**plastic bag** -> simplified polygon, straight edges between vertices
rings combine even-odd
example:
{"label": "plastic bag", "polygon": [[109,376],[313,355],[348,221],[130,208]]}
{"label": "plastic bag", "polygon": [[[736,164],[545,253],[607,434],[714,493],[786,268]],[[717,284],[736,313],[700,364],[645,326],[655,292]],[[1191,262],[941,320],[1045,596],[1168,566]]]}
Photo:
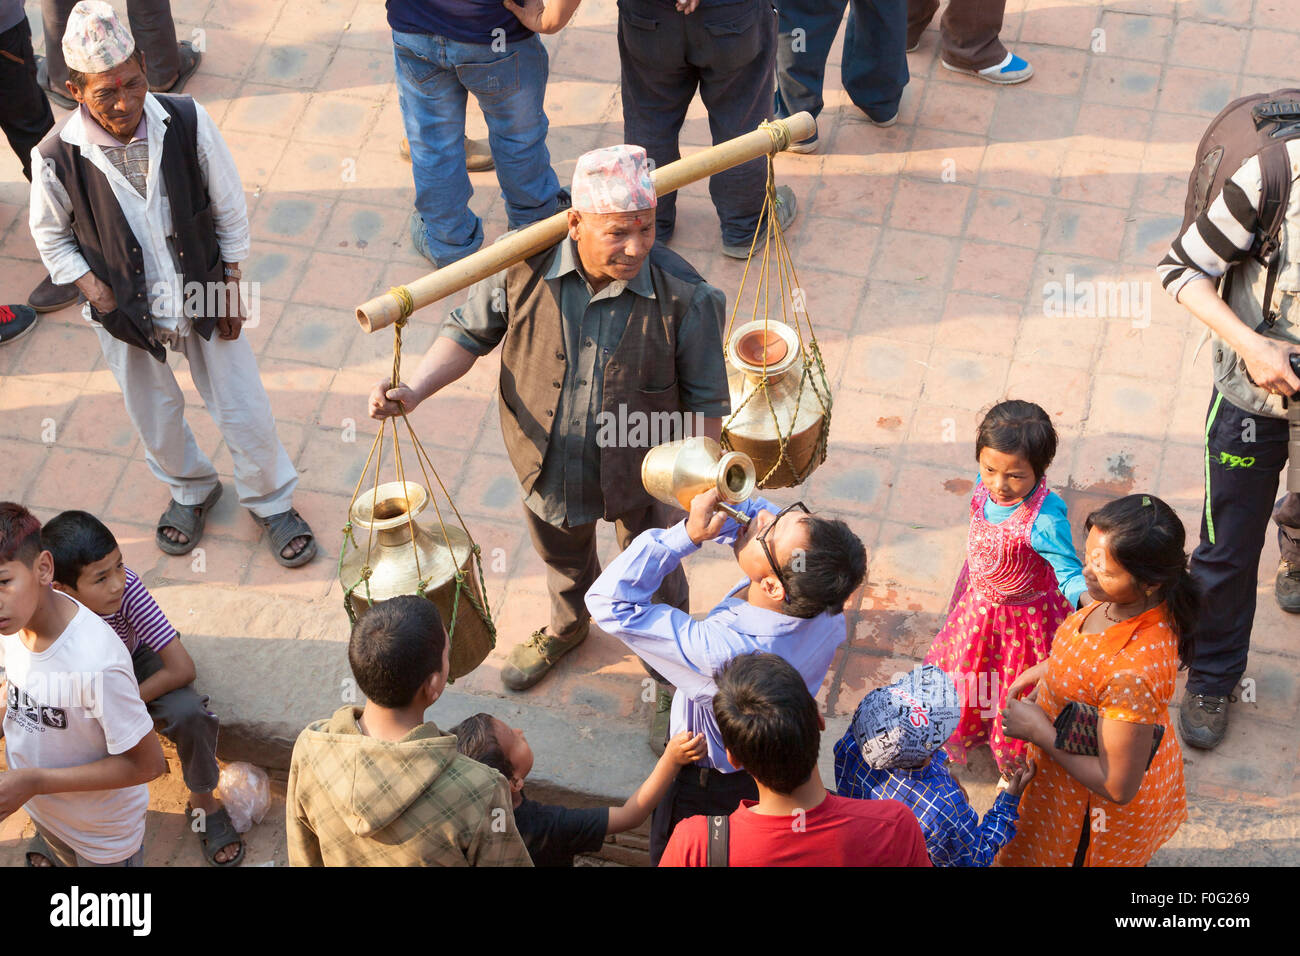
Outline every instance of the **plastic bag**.
{"label": "plastic bag", "polygon": [[228,812],[234,827],[241,834],[247,832],[254,823],[260,823],[267,813],[271,802],[269,780],[267,772],[248,762],[233,762],[221,768],[218,787],[218,795]]}

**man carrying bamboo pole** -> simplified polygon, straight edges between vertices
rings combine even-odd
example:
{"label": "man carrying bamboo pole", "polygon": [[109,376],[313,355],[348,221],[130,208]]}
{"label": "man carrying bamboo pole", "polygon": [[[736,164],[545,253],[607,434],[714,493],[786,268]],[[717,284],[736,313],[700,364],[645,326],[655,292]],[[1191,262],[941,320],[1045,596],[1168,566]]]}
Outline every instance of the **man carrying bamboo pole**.
{"label": "man carrying bamboo pole", "polygon": [[[717,439],[730,406],[721,339],[726,298],[680,257],[655,242],[655,191],[644,149],[623,144],[580,156],[574,176],[567,238],[473,286],[465,304],[452,312],[409,384],[377,383],[370,394],[370,416],[381,418],[407,411],[466,373],[478,358],[501,344],[500,413],[505,445],[520,482],[526,520],[536,551],[547,565],[551,620],[512,651],[502,671],[503,684],[514,691],[531,687],[587,636],[589,617],[583,597],[600,572],[595,539],[598,519],[614,522],[620,548],[649,527],[666,527],[678,517],[646,492],[640,480],[640,464],[650,444],[702,433]],[[657,600],[688,611],[686,576],[679,570],[664,581]],[[661,752],[666,737],[671,694],[661,685],[650,744]]]}

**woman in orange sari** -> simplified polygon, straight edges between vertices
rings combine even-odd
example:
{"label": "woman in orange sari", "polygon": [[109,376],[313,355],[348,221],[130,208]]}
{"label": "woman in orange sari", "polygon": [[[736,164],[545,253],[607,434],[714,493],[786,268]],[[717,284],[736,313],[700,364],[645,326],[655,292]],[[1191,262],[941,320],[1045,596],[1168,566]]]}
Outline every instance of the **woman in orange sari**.
{"label": "woman in orange sari", "polygon": [[[1009,690],[1003,721],[1005,735],[1030,742],[1028,757],[1039,765],[1037,776],[1022,799],[1016,836],[997,858],[1007,866],[1143,866],[1187,817],[1181,753],[1168,711],[1180,662],[1191,660],[1188,636],[1200,600],[1186,567],[1184,527],[1171,508],[1155,496],[1130,494],[1089,515],[1084,574],[1093,602],[1069,616],[1056,633],[1049,659],[1022,673]],[[1097,755],[1071,753],[1056,747],[1053,721],[1071,700],[1099,708]],[[1165,729],[1150,763],[1157,725]],[[1034,688],[1023,701],[1018,695]]]}

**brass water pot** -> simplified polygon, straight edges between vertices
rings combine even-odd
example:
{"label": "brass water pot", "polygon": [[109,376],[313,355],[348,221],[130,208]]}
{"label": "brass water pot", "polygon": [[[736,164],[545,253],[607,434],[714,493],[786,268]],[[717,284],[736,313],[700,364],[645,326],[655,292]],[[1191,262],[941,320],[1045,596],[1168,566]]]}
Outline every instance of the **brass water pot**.
{"label": "brass water pot", "polygon": [[679,506],[689,511],[692,499],[699,493],[716,488],[720,498],[719,509],[730,515],[743,525],[748,523],[749,517],[731,506],[751,497],[757,485],[754,463],[742,452],[724,451],[717,441],[705,436],[696,436],[659,445],[650,449],[643,460],[641,472],[643,484],[647,492],[660,501]]}
{"label": "brass water pot", "polygon": [[[729,447],[751,457],[762,488],[791,487],[801,483],[824,459],[825,414],[811,381],[805,390],[801,362],[804,357],[796,331],[784,322],[771,319],[750,321],[736,328],[728,340],[729,380],[732,416],[724,422],[723,436]],[[781,438],[786,441],[786,460],[781,459]]]}
{"label": "brass water pot", "polygon": [[[345,590],[357,584],[349,597],[354,613],[359,617],[370,605],[399,595],[418,595],[420,580],[426,580],[424,595],[437,606],[451,643],[449,678],[453,680],[471,672],[484,660],[494,645],[493,635],[470,599],[471,591],[481,607],[486,607],[474,562],[469,535],[458,525],[447,525],[445,534],[436,519],[418,519],[430,502],[427,490],[413,481],[386,482],[359,495],[349,512],[357,548],[347,551],[341,564],[339,578]],[[457,584],[455,578],[458,567],[465,577],[456,611],[454,631],[451,625]],[[361,582],[363,565],[370,568],[369,583]]]}

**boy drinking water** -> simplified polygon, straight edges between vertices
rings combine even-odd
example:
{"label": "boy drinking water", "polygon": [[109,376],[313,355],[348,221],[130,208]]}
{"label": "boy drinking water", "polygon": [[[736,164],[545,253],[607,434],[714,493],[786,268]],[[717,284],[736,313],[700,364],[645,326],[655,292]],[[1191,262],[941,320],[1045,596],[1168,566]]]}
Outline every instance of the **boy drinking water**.
{"label": "boy drinking water", "polygon": [[174,628],[138,577],[123,562],[121,550],[111,531],[93,515],[83,511],[65,511],[44,525],[41,534],[42,544],[51,554],[54,565],[54,589],[69,595],[108,622],[128,650],[140,696],[158,730],[176,745],[189,795],[190,809],[202,811],[203,823],[198,835],[206,860],[217,866],[238,866],[244,855],[244,847],[225,807],[214,796],[220,773],[216,755],[219,719],[207,710],[208,699],[193,688],[197,669]]}
{"label": "boy drinking water", "polygon": [[73,598],[53,591],[54,560],[42,547],[40,522],[22,505],[0,501],[0,647],[6,674],[2,724],[9,769],[0,774],[0,821],[22,807],[38,830],[27,856],[28,866],[141,866],[148,796],[147,783],[165,771],[164,759],[123,643],[103,620]]}

